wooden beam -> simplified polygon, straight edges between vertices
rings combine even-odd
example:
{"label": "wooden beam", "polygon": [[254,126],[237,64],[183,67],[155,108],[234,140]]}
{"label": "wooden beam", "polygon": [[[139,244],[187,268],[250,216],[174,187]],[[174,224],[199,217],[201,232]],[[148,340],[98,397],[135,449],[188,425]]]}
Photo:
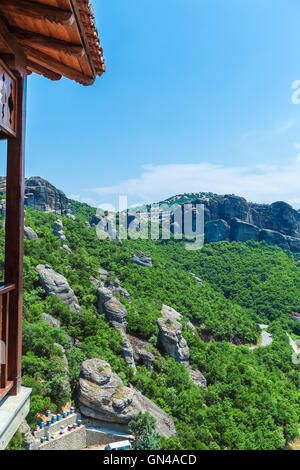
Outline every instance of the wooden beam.
{"label": "wooden beam", "polygon": [[29,75],[31,72],[26,69],[26,63],[25,61],[25,66],[21,65],[13,54],[1,54],[1,58],[11,71],[16,72],[18,72],[20,75],[25,76]]}
{"label": "wooden beam", "polygon": [[23,298],[22,294],[23,280],[24,206],[24,162],[25,140],[26,102],[26,77],[24,78],[19,76],[17,80],[17,136],[8,138],[7,145],[7,167],[6,190],[6,222],[5,227],[6,231],[5,244],[5,283],[10,284],[14,283],[16,286],[15,290],[10,293],[9,320],[8,361],[8,379],[13,381],[13,387],[10,393],[15,396],[20,391],[21,381],[22,328],[22,314]]}
{"label": "wooden beam", "polygon": [[94,83],[95,79],[94,77],[89,77],[74,69],[56,60],[44,53],[36,50],[28,46],[24,45],[24,50],[26,55],[28,59],[46,68],[51,70],[56,73],[64,76],[79,83],[86,85],[90,85]]}
{"label": "wooden beam", "polygon": [[11,32],[5,22],[0,18],[0,39],[2,43],[4,43],[7,48],[12,52],[15,57],[15,62],[25,69],[26,67],[26,57],[23,50],[17,41],[15,37]]}
{"label": "wooden beam", "polygon": [[75,0],[68,0],[70,1],[70,5],[74,14],[74,18],[75,18],[78,30],[80,35],[81,41],[86,51],[86,54],[92,74],[95,76],[97,75],[96,72],[91,52],[88,40],[86,34],[84,26],[81,19],[81,14],[79,8],[78,2]]}
{"label": "wooden beam", "polygon": [[27,60],[27,69],[31,71],[32,72],[42,75],[51,80],[54,81],[60,80],[62,77],[62,75],[52,71],[45,67],[41,66],[41,65],[30,60]]}
{"label": "wooden beam", "polygon": [[24,43],[34,47],[38,45],[42,46],[44,49],[60,51],[66,54],[75,56],[82,57],[84,53],[84,48],[80,45],[67,42],[54,38],[29,31],[26,31],[18,28],[14,28],[13,31],[14,34],[20,43]]}
{"label": "wooden beam", "polygon": [[65,10],[28,0],[0,0],[0,10],[5,13],[12,13],[16,14],[30,18],[43,20],[46,19],[51,22],[64,25],[65,26],[69,26],[73,23],[75,19],[72,11]]}

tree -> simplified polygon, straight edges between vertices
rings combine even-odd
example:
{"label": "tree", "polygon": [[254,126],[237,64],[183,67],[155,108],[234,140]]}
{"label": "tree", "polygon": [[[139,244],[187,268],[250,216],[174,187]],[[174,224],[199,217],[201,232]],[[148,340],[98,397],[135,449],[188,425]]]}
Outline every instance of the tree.
{"label": "tree", "polygon": [[135,450],[159,450],[161,447],[161,440],[160,436],[156,431],[156,422],[154,417],[147,412],[145,413],[140,412],[131,420],[129,427],[130,432],[134,435],[135,438],[133,446]]}

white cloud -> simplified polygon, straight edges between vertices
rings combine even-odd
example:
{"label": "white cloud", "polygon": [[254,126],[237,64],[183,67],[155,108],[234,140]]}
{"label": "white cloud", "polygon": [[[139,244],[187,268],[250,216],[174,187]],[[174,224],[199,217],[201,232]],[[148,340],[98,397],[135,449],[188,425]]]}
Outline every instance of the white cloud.
{"label": "white cloud", "polygon": [[86,203],[94,207],[98,206],[97,205],[97,203],[93,198],[81,196],[76,194],[72,194],[67,196],[68,198],[82,203]]}
{"label": "white cloud", "polygon": [[271,202],[282,200],[290,203],[296,207],[300,207],[300,158],[298,157],[291,162],[281,166],[259,165],[248,167],[237,166],[227,167],[206,162],[195,164],[146,165],[142,166],[142,171],[139,177],[122,181],[115,185],[92,189],[94,193],[103,196],[116,195],[121,194],[134,197],[142,202],[155,202],[177,194],[186,192],[209,191],[220,194],[234,193],[246,197],[249,201],[258,202]]}

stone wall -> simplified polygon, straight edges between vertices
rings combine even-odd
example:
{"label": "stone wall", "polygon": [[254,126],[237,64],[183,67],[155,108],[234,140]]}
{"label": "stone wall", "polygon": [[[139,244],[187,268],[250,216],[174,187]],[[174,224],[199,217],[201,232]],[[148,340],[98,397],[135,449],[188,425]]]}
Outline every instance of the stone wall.
{"label": "stone wall", "polygon": [[86,448],[86,430],[84,426],[79,428],[68,432],[67,430],[65,434],[60,436],[55,439],[48,441],[44,443],[39,446],[39,450],[81,450]]}
{"label": "stone wall", "polygon": [[68,427],[66,426],[72,425],[77,422],[78,419],[81,419],[81,415],[78,413],[74,413],[65,418],[64,418],[59,421],[57,421],[49,426],[49,427],[46,426],[42,429],[40,429],[34,432],[34,437],[39,440],[40,440],[41,437],[45,437],[48,432],[51,433],[55,433],[60,431],[60,427],[63,426]]}
{"label": "stone wall", "polygon": [[126,440],[132,440],[133,436],[126,434],[112,434],[108,432],[97,429],[87,428],[86,431],[86,442],[87,446],[100,445],[106,445],[110,443],[116,442],[120,442]]}

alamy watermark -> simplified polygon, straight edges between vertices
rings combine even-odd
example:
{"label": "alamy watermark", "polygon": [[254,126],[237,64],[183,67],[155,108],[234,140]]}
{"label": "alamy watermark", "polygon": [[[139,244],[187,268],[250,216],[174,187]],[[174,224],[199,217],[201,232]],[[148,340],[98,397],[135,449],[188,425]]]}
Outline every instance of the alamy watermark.
{"label": "alamy watermark", "polygon": [[119,196],[119,209],[108,213],[101,209],[97,209],[96,217],[98,221],[96,228],[98,238],[102,240],[111,239],[118,241],[124,240],[129,238],[136,240],[138,239],[167,240],[173,239],[178,240],[185,240],[185,245],[187,250],[197,250],[202,248],[204,244],[204,204],[175,204],[170,206],[166,204],[154,204],[133,208],[128,208],[126,196]]}

